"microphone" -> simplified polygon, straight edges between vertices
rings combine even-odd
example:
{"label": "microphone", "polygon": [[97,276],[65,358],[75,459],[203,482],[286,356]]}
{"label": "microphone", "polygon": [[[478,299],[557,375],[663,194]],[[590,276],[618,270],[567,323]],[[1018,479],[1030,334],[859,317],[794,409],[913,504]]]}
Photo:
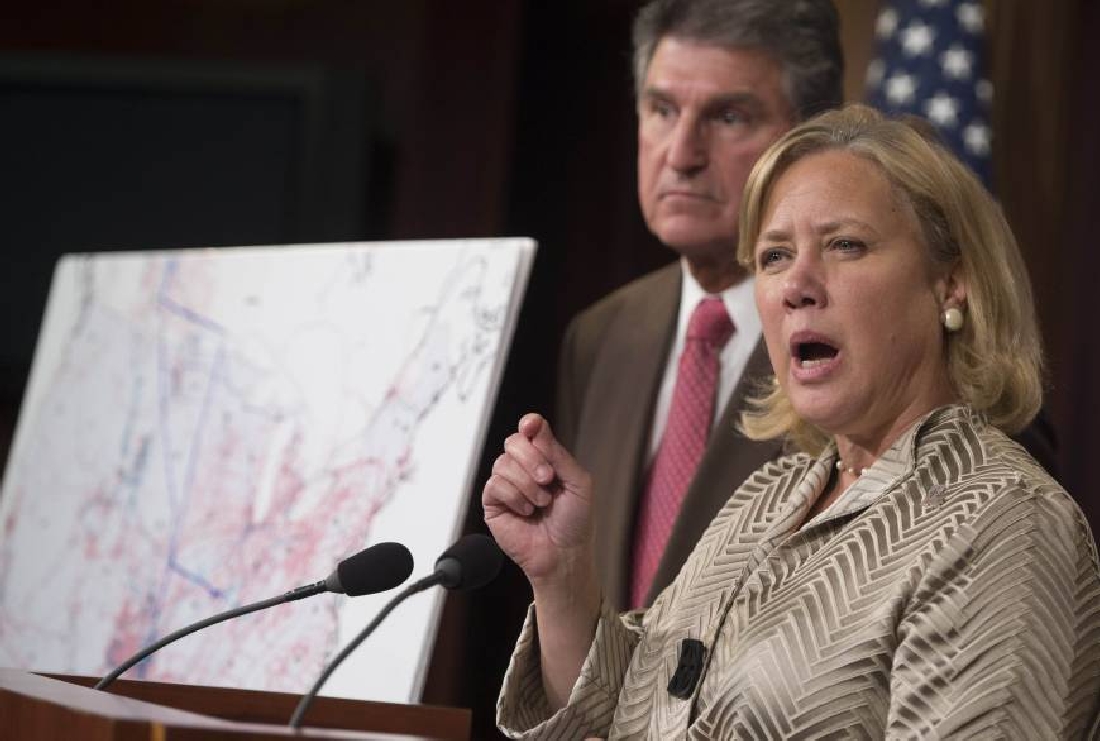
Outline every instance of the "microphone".
{"label": "microphone", "polygon": [[503,553],[491,537],[481,534],[472,534],[463,537],[447,549],[436,561],[433,574],[420,581],[427,582],[424,589],[437,583],[447,589],[462,591],[477,589],[487,584],[497,576],[503,561]]}
{"label": "microphone", "polygon": [[[391,589],[401,584],[411,575],[413,568],[413,556],[403,544],[392,542],[382,542],[371,546],[341,561],[334,570],[324,581],[320,590],[354,597],[377,593]],[[323,583],[319,582],[312,587],[319,587]]]}
{"label": "microphone", "polygon": [[231,609],[185,627],[144,648],[100,680],[93,689],[104,689],[130,668],[164,646],[210,625],[273,606],[302,599],[326,592],[358,596],[389,590],[401,584],[411,575],[413,568],[412,555],[404,545],[391,542],[383,542],[371,546],[341,561],[333,572],[324,580],[298,587],[279,596]]}
{"label": "microphone", "polygon": [[336,668],[368,637],[394,608],[409,597],[437,585],[453,590],[465,591],[480,588],[494,579],[500,570],[503,560],[503,553],[493,539],[483,534],[471,534],[460,539],[442,553],[435,563],[433,573],[409,585],[388,602],[368,625],[343,649],[329,663],[307,693],[302,697],[289,722],[290,728],[299,728],[306,709]]}
{"label": "microphone", "polygon": [[667,690],[671,695],[680,699],[690,699],[703,673],[705,667],[706,647],[699,639],[687,638],[681,641],[680,655],[674,673],[667,686]]}

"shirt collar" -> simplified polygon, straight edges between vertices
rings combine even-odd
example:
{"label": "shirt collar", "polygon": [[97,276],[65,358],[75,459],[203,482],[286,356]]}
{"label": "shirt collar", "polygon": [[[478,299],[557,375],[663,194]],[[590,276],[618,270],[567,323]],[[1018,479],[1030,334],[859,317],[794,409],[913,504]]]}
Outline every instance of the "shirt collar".
{"label": "shirt collar", "polygon": [[[745,336],[757,337],[761,330],[761,322],[755,305],[754,278],[750,276],[717,294],[722,300],[737,331]],[[681,258],[681,296],[677,327],[677,338],[683,338],[686,334],[688,324],[692,313],[699,302],[709,295],[695,279],[685,258]]]}

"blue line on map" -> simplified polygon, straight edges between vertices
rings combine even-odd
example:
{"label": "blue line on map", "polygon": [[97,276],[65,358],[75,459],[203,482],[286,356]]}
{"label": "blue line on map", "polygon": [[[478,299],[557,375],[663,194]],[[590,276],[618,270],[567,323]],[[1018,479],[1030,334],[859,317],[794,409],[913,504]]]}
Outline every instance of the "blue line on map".
{"label": "blue line on map", "polygon": [[130,442],[136,422],[141,401],[141,393],[143,385],[143,376],[138,372],[131,386],[130,400],[126,407],[124,424],[121,437],[121,445],[120,456],[123,458],[127,457]]}
{"label": "blue line on map", "polygon": [[[172,363],[166,337],[166,327],[157,337],[157,390],[160,434],[164,444],[164,460],[170,514],[166,562],[162,579],[153,602],[157,607],[163,604],[171,573],[177,575],[206,591],[212,599],[223,599],[227,592],[210,583],[204,576],[183,566],[177,558],[180,545],[180,528],[183,524],[187,505],[186,497],[192,488],[206,421],[209,415],[216,386],[215,381],[224,362],[226,349],[220,344],[206,374],[205,384],[198,414],[193,423],[186,450],[177,451],[172,447],[170,389],[171,381],[168,377]],[[210,331],[222,339],[225,334],[224,328],[210,319],[172,300],[166,293],[178,271],[178,261],[169,259],[165,265],[161,283],[157,293],[157,303],[169,316],[173,315],[196,327],[199,332]],[[182,482],[173,475],[174,469],[182,472]],[[155,627],[158,619],[151,621]]]}
{"label": "blue line on map", "polygon": [[157,339],[156,347],[158,384],[156,390],[158,411],[158,425],[161,439],[163,442],[161,458],[164,464],[165,472],[165,484],[168,495],[168,506],[174,517],[177,501],[177,493],[175,489],[175,479],[173,475],[172,458],[172,439],[168,423],[169,414],[168,395],[168,389],[170,382],[167,376],[168,359],[164,336],[160,334]]}
{"label": "blue line on map", "polygon": [[207,329],[222,334],[226,333],[224,328],[212,319],[174,301],[168,294],[168,289],[178,272],[178,260],[172,259],[166,262],[164,273],[157,295],[158,304],[167,310]]}
{"label": "blue line on map", "polygon": [[211,401],[216,385],[215,380],[219,375],[218,371],[223,365],[226,353],[224,344],[219,346],[206,377],[206,385],[197,419],[195,424],[187,461],[184,490],[190,493],[199,456],[195,453],[201,450],[202,439],[211,405]]}
{"label": "blue line on map", "polygon": [[176,561],[174,555],[170,556],[168,565],[169,569],[185,579],[206,590],[211,598],[217,599],[221,599],[225,597],[226,591],[215,586],[208,581],[201,575],[185,568]]}

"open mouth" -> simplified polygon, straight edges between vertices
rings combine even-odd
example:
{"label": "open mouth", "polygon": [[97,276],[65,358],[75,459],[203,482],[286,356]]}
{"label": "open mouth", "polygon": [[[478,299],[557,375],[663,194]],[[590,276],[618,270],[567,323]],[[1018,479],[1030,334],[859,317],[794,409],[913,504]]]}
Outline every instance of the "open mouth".
{"label": "open mouth", "polygon": [[837,348],[826,342],[815,340],[795,343],[793,355],[799,367],[805,369],[811,369],[826,364],[837,356],[838,352]]}

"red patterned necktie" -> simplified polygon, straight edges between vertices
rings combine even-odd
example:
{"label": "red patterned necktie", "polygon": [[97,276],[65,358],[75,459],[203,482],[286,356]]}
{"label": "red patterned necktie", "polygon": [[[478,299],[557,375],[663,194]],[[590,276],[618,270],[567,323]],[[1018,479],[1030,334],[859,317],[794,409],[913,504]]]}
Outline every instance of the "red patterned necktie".
{"label": "red patterned necktie", "polygon": [[631,607],[641,607],[650,588],[687,488],[702,457],[712,423],[720,368],[719,354],[735,329],[721,298],[707,297],[697,305],[689,321],[684,348],[680,358],[668,419],[652,466],[635,525]]}

